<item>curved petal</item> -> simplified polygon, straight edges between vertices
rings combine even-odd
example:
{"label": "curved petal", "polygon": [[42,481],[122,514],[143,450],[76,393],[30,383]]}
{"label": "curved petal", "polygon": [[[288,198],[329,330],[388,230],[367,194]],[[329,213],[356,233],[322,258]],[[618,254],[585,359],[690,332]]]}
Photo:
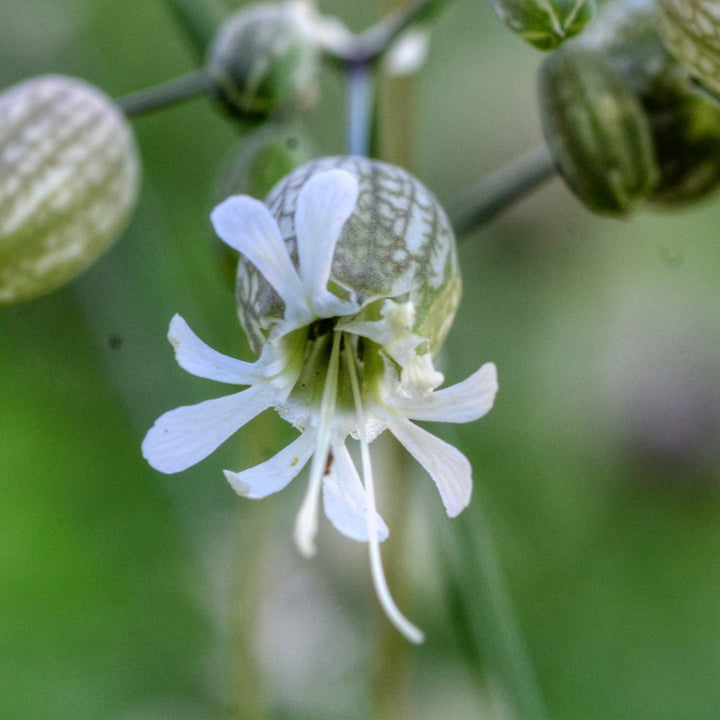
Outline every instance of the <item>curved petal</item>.
{"label": "curved petal", "polygon": [[[368,542],[367,515],[367,500],[365,490],[349,453],[343,442],[337,442],[332,445],[333,457],[331,467],[324,477],[323,488],[323,499],[325,514],[339,532],[356,541]],[[388,529],[382,518],[376,513],[378,541],[384,541],[388,535]]]}
{"label": "curved petal", "polygon": [[389,395],[383,399],[392,408],[406,417],[417,420],[461,423],[473,421],[482,417],[492,408],[498,387],[496,366],[492,363],[486,363],[479,370],[462,382],[420,397],[407,398],[396,395]]}
{"label": "curved petal", "polygon": [[469,503],[472,490],[472,471],[470,463],[460,451],[432,434],[401,417],[387,417],[388,427],[403,446],[407,449],[432,477],[439,491],[448,515],[453,517],[459,514]]}
{"label": "curved petal", "polygon": [[239,385],[250,385],[261,379],[262,375],[258,363],[248,363],[222,354],[211,348],[196,336],[182,317],[176,313],[171,320],[168,333],[168,339],[174,348],[177,362],[182,368],[193,375],[221,382]]}
{"label": "curved petal", "polygon": [[357,311],[356,305],[342,300],[327,290],[335,249],[344,225],[356,206],[359,190],[358,180],[346,170],[332,169],[312,176],[304,185],[299,193],[295,218],[301,279],[305,290],[305,295],[310,301],[315,314],[320,317],[349,314]]}
{"label": "curved petal", "polygon": [[266,461],[246,470],[240,472],[224,471],[225,476],[233,488],[239,495],[254,499],[259,499],[281,490],[289,484],[305,466],[313,453],[315,445],[315,432],[305,431],[289,445]]}
{"label": "curved petal", "polygon": [[159,417],[144,438],[142,445],[143,457],[158,471],[169,474],[179,472],[203,460],[241,427],[267,408],[274,404],[275,398],[271,389],[266,384],[259,384],[235,394],[202,402],[191,406],[184,406],[168,412]]}
{"label": "curved petal", "polygon": [[256,267],[284,301],[289,315],[309,311],[301,280],[292,262],[279,230],[277,223],[264,203],[248,196],[231,196],[217,206],[211,213],[211,220],[217,234],[224,242],[242,254]]}

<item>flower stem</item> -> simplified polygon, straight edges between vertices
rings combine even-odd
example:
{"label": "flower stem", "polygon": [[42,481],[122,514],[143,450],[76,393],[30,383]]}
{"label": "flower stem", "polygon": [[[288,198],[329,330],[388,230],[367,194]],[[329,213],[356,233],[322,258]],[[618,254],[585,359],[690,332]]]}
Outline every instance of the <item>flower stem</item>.
{"label": "flower stem", "polygon": [[552,177],[556,171],[554,160],[548,148],[543,144],[479,180],[476,184],[469,188],[449,206],[448,214],[458,236],[465,234],[485,224],[514,202]]}
{"label": "flower stem", "polygon": [[366,156],[369,150],[370,124],[373,101],[373,81],[371,68],[366,62],[351,63],[347,71],[348,95],[347,126],[347,134],[348,154]]}
{"label": "flower stem", "polygon": [[143,115],[178,103],[199,95],[208,93],[211,88],[211,83],[204,70],[199,69],[146,89],[119,98],[116,102],[128,117]]}
{"label": "flower stem", "polygon": [[349,64],[361,62],[371,64],[379,60],[401,33],[415,23],[427,19],[437,12],[447,0],[410,0],[398,9],[390,13],[377,23],[359,35],[345,48],[341,50],[336,50],[328,57],[332,61]]}
{"label": "flower stem", "polygon": [[488,520],[477,503],[473,509],[472,527],[468,517],[458,518],[450,528],[444,522],[440,528],[442,544],[446,556],[443,564],[448,574],[448,584],[459,598],[460,612],[454,614],[459,622],[458,631],[476,659],[483,658],[500,681],[514,712],[512,716],[525,720],[546,720],[547,716],[537,682],[528,655],[527,650],[504,583]]}

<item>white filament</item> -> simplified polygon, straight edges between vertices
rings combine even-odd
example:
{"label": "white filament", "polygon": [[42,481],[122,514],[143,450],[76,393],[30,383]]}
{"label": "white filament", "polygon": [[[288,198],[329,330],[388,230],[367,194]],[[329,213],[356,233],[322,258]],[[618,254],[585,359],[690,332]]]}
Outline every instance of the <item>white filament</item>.
{"label": "white filament", "polygon": [[315,540],[318,526],[319,504],[321,487],[332,436],[332,430],[336,404],[341,332],[334,332],[332,347],[320,408],[316,444],[311,466],[308,487],[296,519],[294,535],[295,541],[302,555],[311,558],[316,552]]}
{"label": "white filament", "polygon": [[365,487],[367,505],[366,512],[371,570],[374,585],[378,599],[389,620],[408,640],[416,644],[424,642],[424,633],[401,613],[390,594],[382,564],[378,534],[374,484],[368,442],[366,438],[364,412],[355,363],[350,343],[346,343],[346,357],[355,407],[356,418],[360,429],[360,442],[363,482]]}

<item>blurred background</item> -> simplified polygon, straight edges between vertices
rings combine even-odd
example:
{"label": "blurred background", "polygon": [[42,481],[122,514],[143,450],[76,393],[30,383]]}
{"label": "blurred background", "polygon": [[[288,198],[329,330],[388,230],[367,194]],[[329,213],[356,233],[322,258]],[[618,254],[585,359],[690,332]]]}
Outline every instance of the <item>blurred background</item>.
{"label": "blurred background", "polygon": [[[272,455],[294,435],[272,412],[260,417],[206,461],[176,476],[162,476],[144,463],[139,446],[147,429],[164,410],[221,395],[228,389],[180,371],[165,337],[170,316],[179,311],[204,340],[222,352],[251,359],[208,220],[218,170],[243,133],[207,99],[202,98],[132,121],[144,163],[138,210],[119,242],[75,282],[48,296],[0,311],[0,717],[16,720],[179,720],[204,718],[343,719],[382,718],[520,718],[501,653],[495,650],[493,610],[471,552],[499,560],[508,600],[502,610],[522,635],[523,665],[532,667],[549,719],[607,718],[641,720],[716,719],[720,699],[720,196],[675,212],[650,208],[624,221],[593,216],[556,179],[460,242],[465,295],[441,362],[448,382],[459,381],[490,359],[497,364],[501,386],[495,409],[479,423],[435,430],[464,451],[474,466],[475,498],[460,520],[447,520],[430,479],[409,465],[380,478],[380,504],[393,533],[382,551],[398,603],[428,634],[424,646],[404,646],[377,608],[363,546],[347,541],[323,521],[317,558],[304,561],[292,545],[292,527],[305,482],[259,503],[235,496],[220,470],[241,469]],[[541,142],[534,77],[542,55],[512,35],[482,0],[455,0],[436,18],[428,61],[416,79],[408,133],[414,134],[414,172],[445,204],[479,177]],[[196,68],[197,54],[163,0],[30,0],[20,3],[0,1],[0,88],[46,72],[82,77],[116,98]],[[338,72],[323,72],[320,105],[303,124],[318,154],[344,153],[344,83]],[[327,0],[320,7],[360,31],[380,16],[380,3]]]}

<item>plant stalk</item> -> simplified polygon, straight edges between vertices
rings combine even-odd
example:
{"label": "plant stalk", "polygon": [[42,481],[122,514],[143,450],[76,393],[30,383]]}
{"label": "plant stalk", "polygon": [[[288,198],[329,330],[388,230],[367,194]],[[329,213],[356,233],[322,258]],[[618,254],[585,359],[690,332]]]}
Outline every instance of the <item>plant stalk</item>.
{"label": "plant stalk", "polygon": [[556,172],[556,165],[548,148],[543,144],[482,178],[474,185],[466,190],[449,206],[448,214],[457,235],[461,236],[485,224],[510,205],[554,176]]}
{"label": "plant stalk", "polygon": [[204,70],[199,69],[159,84],[122,97],[116,101],[126,116],[131,117],[143,115],[154,111],[159,110],[209,92],[211,88],[211,83]]}

